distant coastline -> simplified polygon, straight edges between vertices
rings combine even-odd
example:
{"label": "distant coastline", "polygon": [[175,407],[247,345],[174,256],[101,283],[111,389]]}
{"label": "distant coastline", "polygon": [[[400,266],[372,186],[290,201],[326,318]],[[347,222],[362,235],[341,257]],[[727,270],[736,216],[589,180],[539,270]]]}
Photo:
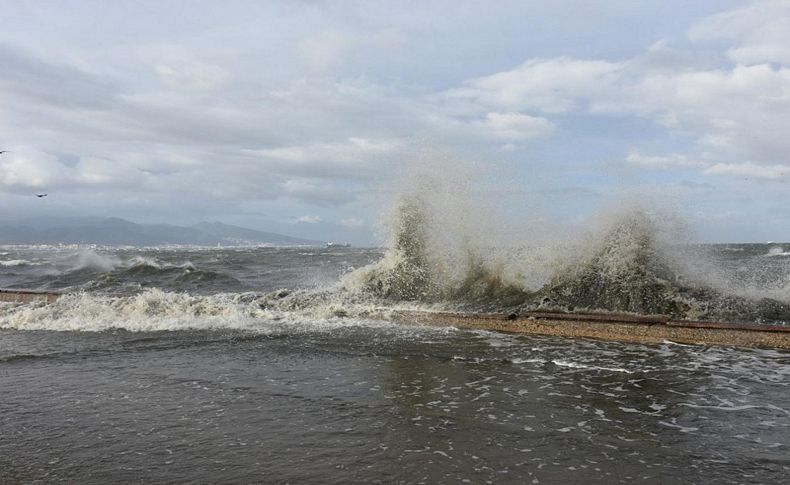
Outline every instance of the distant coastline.
{"label": "distant coastline", "polygon": [[294,246],[324,246],[326,242],[261,231],[220,223],[203,222],[192,226],[181,226],[166,224],[140,224],[117,218],[87,218],[36,218],[12,222],[0,222],[0,245],[46,245],[61,246],[74,245],[82,247],[86,246],[175,247],[207,247]]}

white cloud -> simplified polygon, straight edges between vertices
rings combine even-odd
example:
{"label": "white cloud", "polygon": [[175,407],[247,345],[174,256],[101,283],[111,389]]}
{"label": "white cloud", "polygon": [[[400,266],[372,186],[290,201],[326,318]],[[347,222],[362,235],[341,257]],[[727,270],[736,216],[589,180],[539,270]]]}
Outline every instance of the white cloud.
{"label": "white cloud", "polygon": [[745,178],[753,178],[773,180],[780,180],[790,178],[790,166],[784,165],[759,165],[747,162],[748,163],[721,163],[715,164],[706,169],[704,173],[710,175],[727,175]]}
{"label": "white cloud", "polygon": [[228,78],[228,73],[220,67],[198,62],[178,62],[174,63],[160,63],[155,66],[157,72],[165,84],[172,88],[193,91],[207,91],[216,89],[222,85]]}
{"label": "white cloud", "polygon": [[[643,62],[615,63],[558,58],[554,60],[531,61],[513,70],[496,74],[470,82],[470,88],[449,93],[453,97],[466,97],[485,107],[498,108],[505,105],[548,112],[577,111],[590,114],[613,114],[623,116],[649,116],[675,131],[694,134],[702,146],[714,151],[719,158],[739,158],[761,163],[790,162],[790,137],[783,136],[790,128],[790,68],[761,65],[748,66],[736,65],[729,69],[711,69],[675,71],[643,71]],[[558,80],[553,88],[548,77]]]}
{"label": "white cloud", "polygon": [[82,183],[89,185],[99,185],[111,187],[119,187],[123,186],[139,188],[145,183],[145,175],[140,170],[120,162],[107,159],[92,157],[87,157],[80,160],[74,168],[74,172],[72,176],[75,182]]}
{"label": "white cloud", "polygon": [[790,138],[778,135],[790,128],[790,69],[765,65],[750,66],[736,66],[729,70],[707,70],[647,76],[629,87],[630,100],[622,109],[650,114],[670,128],[695,134],[702,145],[716,152],[718,156],[748,159],[761,163],[789,162]]}
{"label": "white cloud", "polygon": [[394,140],[374,140],[358,137],[351,137],[346,140],[337,142],[309,144],[310,145],[284,146],[275,148],[255,150],[250,150],[246,152],[267,158],[296,163],[311,162],[315,161],[353,163],[364,163],[372,157],[388,154],[399,147],[400,143]]}
{"label": "white cloud", "polygon": [[[578,113],[588,116],[644,117],[652,119],[678,135],[695,137],[699,151],[708,152],[709,158],[731,163],[747,161],[759,166],[790,165],[790,121],[790,66],[771,64],[734,65],[716,68],[693,64],[693,56],[685,56],[667,47],[666,43],[656,43],[643,55],[622,61],[588,60],[565,57],[530,60],[515,68],[468,81],[464,88],[449,90],[446,94],[447,100],[468,102],[465,109],[500,110],[504,108],[547,113]],[[633,154],[626,160],[630,164],[647,168],[674,167],[702,168],[707,165],[696,160],[696,156],[681,154],[657,157]],[[771,3],[771,14],[776,16],[769,25],[790,23],[790,8]],[[500,127],[500,134],[513,139],[517,132]],[[709,24],[695,35],[700,38],[712,28]],[[748,43],[752,37],[745,35],[736,38]],[[502,125],[488,118],[486,126]],[[790,47],[782,38],[775,45]]]}
{"label": "white cloud", "polygon": [[790,2],[783,0],[758,1],[746,7],[714,15],[695,26],[690,33],[690,38],[695,41],[728,40],[733,43],[726,53],[735,62],[748,65],[764,63],[775,63],[790,64]]}
{"label": "white cloud", "polygon": [[653,169],[693,168],[706,167],[706,163],[688,158],[686,155],[676,153],[660,156],[643,155],[633,150],[625,159],[628,164],[644,168]]}
{"label": "white cloud", "polygon": [[51,155],[33,149],[15,148],[14,150],[0,155],[0,187],[17,191],[27,189],[44,189],[58,183],[66,181],[68,177],[67,169]]}
{"label": "white cloud", "polygon": [[75,164],[69,165],[63,163],[51,154],[27,147],[16,147],[13,151],[0,155],[0,190],[4,189],[21,193],[27,189],[55,189],[65,191],[88,186],[100,186],[117,188],[130,187],[142,189],[145,182],[145,173],[116,161],[89,157],[81,159]]}
{"label": "white cloud", "polygon": [[344,32],[333,30],[324,31],[312,34],[303,38],[299,41],[297,49],[299,57],[305,66],[315,71],[327,71],[341,65],[355,55],[370,49],[388,51],[400,49],[407,44],[407,39],[403,34],[391,29],[386,29],[367,34]]}
{"label": "white cloud", "polygon": [[154,43],[136,49],[136,57],[149,68],[153,70],[164,85],[176,91],[193,92],[197,93],[214,91],[224,86],[231,76],[229,71],[216,63],[203,59],[202,53],[189,49],[182,45],[170,43]]}
{"label": "white cloud", "polygon": [[349,228],[358,228],[364,226],[365,222],[363,219],[352,217],[349,218],[345,218],[340,221],[340,225]]}
{"label": "white cloud", "polygon": [[303,215],[293,220],[294,224],[304,223],[309,224],[314,224],[322,222],[322,218],[317,215]]}
{"label": "white cloud", "polygon": [[358,40],[356,37],[345,33],[334,31],[327,31],[318,33],[304,38],[299,44],[298,50],[300,57],[305,64],[309,67],[316,70],[326,70],[340,63],[357,44]]}
{"label": "white cloud", "polygon": [[288,176],[297,176],[310,178],[357,179],[368,179],[380,173],[383,166],[401,153],[404,147],[400,140],[390,139],[371,139],[359,137],[351,137],[345,140],[297,145],[289,145],[263,149],[243,150],[242,153],[246,160],[257,163],[271,171]]}
{"label": "white cloud", "polygon": [[302,201],[306,201],[316,205],[328,206],[344,204],[352,201],[356,198],[357,194],[346,186],[341,185],[339,186],[333,183],[315,179],[299,178],[285,180],[281,185],[281,189],[285,195],[294,199]]}
{"label": "white cloud", "polygon": [[555,125],[545,118],[526,115],[518,113],[506,113],[490,112],[486,116],[481,125],[490,131],[491,135],[496,138],[508,141],[521,141],[529,139],[548,135],[555,129]]}
{"label": "white cloud", "polygon": [[609,92],[615,90],[623,66],[619,63],[602,60],[584,60],[565,57],[550,59],[536,59],[528,61],[514,69],[493,74],[469,81],[465,87],[448,91],[447,96],[451,99],[466,99],[487,107],[510,110],[537,110],[547,113],[562,113],[581,108],[585,101],[602,95],[602,88]]}

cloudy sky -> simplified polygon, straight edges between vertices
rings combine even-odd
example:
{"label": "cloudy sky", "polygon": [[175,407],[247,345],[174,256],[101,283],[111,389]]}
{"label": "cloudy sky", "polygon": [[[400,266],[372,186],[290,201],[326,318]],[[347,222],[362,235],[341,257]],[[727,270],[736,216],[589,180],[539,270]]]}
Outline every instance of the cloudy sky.
{"label": "cloudy sky", "polygon": [[[0,1],[0,149],[11,150],[0,157],[0,220],[47,214],[117,216],[140,222],[195,223],[206,219],[322,239],[374,242],[380,211],[407,171],[438,156],[443,167],[476,164],[497,175],[511,213],[517,207],[525,224],[549,220],[577,224],[599,211],[635,200],[672,207],[708,241],[790,240],[790,1],[666,0],[584,2],[549,0],[483,2],[267,1],[29,1]],[[487,184],[488,197],[497,198],[496,182]],[[31,196],[39,191],[51,194],[42,200]]]}

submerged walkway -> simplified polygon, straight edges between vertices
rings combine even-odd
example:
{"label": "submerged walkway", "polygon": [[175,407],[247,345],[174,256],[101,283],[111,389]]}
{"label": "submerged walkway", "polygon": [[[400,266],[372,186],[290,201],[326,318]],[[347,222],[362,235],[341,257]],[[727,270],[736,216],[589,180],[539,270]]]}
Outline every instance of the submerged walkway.
{"label": "submerged walkway", "polygon": [[665,341],[699,345],[715,345],[790,349],[790,327],[769,325],[690,321],[676,321],[663,316],[646,316],[599,313],[571,313],[534,311],[517,315],[438,312],[398,312],[391,316],[393,320],[409,323],[443,325],[518,333],[642,343],[661,343]]}

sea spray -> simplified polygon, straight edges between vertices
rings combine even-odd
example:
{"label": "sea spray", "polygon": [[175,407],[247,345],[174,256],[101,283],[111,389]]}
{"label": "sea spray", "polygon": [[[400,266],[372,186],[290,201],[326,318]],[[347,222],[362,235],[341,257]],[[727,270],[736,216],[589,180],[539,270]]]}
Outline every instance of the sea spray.
{"label": "sea spray", "polygon": [[423,300],[436,297],[440,287],[438,283],[438,262],[429,258],[428,237],[429,223],[425,203],[419,196],[400,201],[396,213],[396,222],[390,247],[382,260],[360,274],[363,289],[381,297],[399,300]]}
{"label": "sea spray", "polygon": [[[597,241],[592,243],[582,256],[565,262],[550,281],[538,293],[541,298],[539,306],[568,311],[588,310],[667,315],[679,319],[733,321],[772,322],[776,323],[790,321],[790,304],[786,301],[763,297],[752,298],[741,296],[726,290],[716,272],[699,270],[712,267],[699,250],[692,250],[693,246],[677,243],[671,230],[668,234],[655,215],[638,208],[619,213]],[[695,264],[690,263],[692,255],[697,255]],[[527,304],[524,309],[534,308],[534,304]]]}
{"label": "sea spray", "polygon": [[666,249],[657,238],[659,231],[655,220],[645,212],[637,209],[621,213],[605,231],[600,241],[589,245],[583,256],[566,262],[540,292],[544,298],[543,303],[550,303],[562,308],[572,310],[576,308],[599,309],[647,314],[686,315],[691,308],[678,293],[676,283],[680,277],[668,258]]}
{"label": "sea spray", "polygon": [[71,265],[73,270],[78,271],[86,271],[107,272],[111,271],[122,264],[120,258],[112,255],[104,254],[88,249],[83,249],[66,257],[64,263]]}
{"label": "sea spray", "polygon": [[[691,245],[677,217],[635,206],[607,215],[607,221],[595,235],[580,238],[584,243],[546,248],[484,246],[473,244],[463,233],[454,233],[456,242],[448,241],[445,232],[437,237],[436,231],[447,227],[447,213],[421,193],[413,193],[398,202],[389,249],[380,261],[352,273],[344,278],[341,291],[366,293],[371,297],[393,302],[412,301],[427,303],[442,303],[458,310],[512,312],[546,309],[566,311],[600,311],[666,315],[677,319],[770,322],[790,322],[790,306],[787,301],[763,296],[751,297],[729,290],[712,263],[697,246]],[[541,271],[554,267],[544,284],[536,288],[527,284],[530,267],[536,260],[533,254],[542,254]]]}
{"label": "sea spray", "polygon": [[[411,300],[428,302],[445,301],[466,305],[472,303],[484,303],[488,305],[511,305],[523,302],[529,295],[517,278],[506,275],[505,264],[495,259],[486,259],[485,254],[467,238],[439,243],[431,232],[437,225],[435,207],[431,207],[421,196],[403,197],[398,204],[391,242],[384,256],[380,261],[344,277],[344,290],[362,291],[379,298],[396,301]],[[493,246],[488,253],[489,257],[498,252]]]}

